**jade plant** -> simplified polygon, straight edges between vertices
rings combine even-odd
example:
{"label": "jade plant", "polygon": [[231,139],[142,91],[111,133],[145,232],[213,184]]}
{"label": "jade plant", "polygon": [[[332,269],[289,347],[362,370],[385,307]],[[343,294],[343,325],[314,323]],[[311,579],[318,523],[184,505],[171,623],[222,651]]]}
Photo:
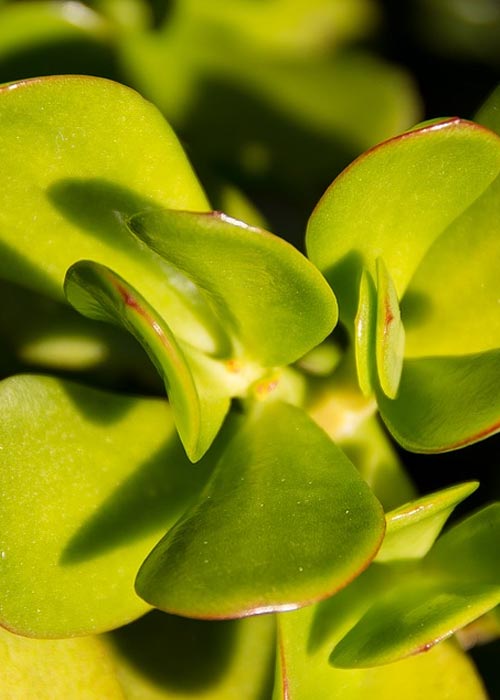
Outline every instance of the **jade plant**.
{"label": "jade plant", "polygon": [[[373,148],[351,164],[331,185],[310,216],[306,238],[307,257],[281,238],[212,208],[180,145],[158,110],[128,87],[98,78],[63,76],[22,81],[0,87],[0,211],[3,353],[0,501],[0,611],[3,682],[9,697],[155,698],[196,697],[265,699],[360,698],[422,697],[485,698],[481,682],[453,634],[463,641],[472,624],[484,638],[497,635],[500,573],[496,551],[500,529],[499,503],[490,504],[441,532],[454,508],[479,487],[474,480],[419,497],[399,460],[392,441],[410,451],[432,453],[453,450],[489,437],[500,429],[499,239],[495,228],[499,210],[500,137],[490,128],[456,118],[422,124]],[[497,128],[495,98],[480,114],[489,127]]]}

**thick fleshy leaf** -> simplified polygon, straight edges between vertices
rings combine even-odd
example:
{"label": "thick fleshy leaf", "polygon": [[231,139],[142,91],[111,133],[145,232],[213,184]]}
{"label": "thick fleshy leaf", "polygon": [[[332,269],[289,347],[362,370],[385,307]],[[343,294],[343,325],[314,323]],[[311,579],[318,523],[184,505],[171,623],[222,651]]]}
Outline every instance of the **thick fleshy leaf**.
{"label": "thick fleshy leaf", "polygon": [[0,230],[1,239],[0,276],[59,299],[63,299],[62,284],[66,271],[76,260],[89,258],[110,266],[133,284],[164,317],[169,318],[174,330],[197,346],[214,351],[217,343],[210,332],[210,313],[199,302],[199,297],[188,280],[160,260],[130,235],[123,219],[138,211],[156,206],[208,210],[207,202],[176,138],[157,110],[132,90],[116,83],[91,77],[64,76],[30,80],[4,86],[0,90],[0,150],[2,154]]}
{"label": "thick fleshy leaf", "polygon": [[[435,700],[487,700],[480,680],[470,660],[455,644],[446,641],[427,652],[388,665],[365,669],[341,669],[332,667],[328,661],[331,648],[329,641],[324,639],[321,643],[313,643],[317,636],[314,628],[321,619],[321,607],[328,605],[329,600],[325,603],[289,613],[279,615],[280,650],[273,700],[310,700],[318,698],[341,698],[345,700],[359,700],[366,697],[375,700],[388,700],[397,697],[413,700],[428,698]],[[349,611],[344,608],[342,612],[343,616]],[[369,587],[364,594],[369,597]]]}
{"label": "thick fleshy leaf", "polygon": [[149,608],[135,593],[133,584],[136,573],[145,556],[159,538],[179,517],[198,492],[207,477],[207,466],[193,467],[188,461],[177,438],[168,404],[163,400],[122,397],[45,377],[17,376],[0,383],[0,406],[2,421],[0,430],[1,460],[0,480],[1,502],[0,564],[2,575],[0,598],[0,622],[10,629],[28,636],[48,637],[82,635],[114,628],[144,613]]}
{"label": "thick fleshy leaf", "polygon": [[328,596],[357,576],[369,563],[378,549],[384,529],[381,507],[352,464],[330,440],[300,409],[278,402],[261,404],[233,436],[218,462],[212,478],[198,501],[156,547],[141,567],[136,584],[139,594],[152,604],[168,612],[202,618],[229,618],[298,607]]}
{"label": "thick fleshy leaf", "polygon": [[110,321],[129,330],[144,347],[165,382],[178,431],[190,459],[196,461],[202,457],[214,439],[229,408],[229,392],[227,388],[212,381],[213,389],[207,392],[204,384],[209,380],[209,376],[204,376],[202,364],[190,363],[168,325],[133,287],[107,267],[90,261],[80,261],[71,267],[65,278],[65,292],[70,303],[85,316],[98,320]]}
{"label": "thick fleshy leaf", "polygon": [[122,687],[118,680],[112,658],[102,641],[95,637],[57,640],[36,640],[18,636],[0,628],[0,664],[2,669],[1,694],[5,700],[26,700],[32,698],[38,700],[91,700],[95,699],[116,700],[124,700]]}
{"label": "thick fleshy leaf", "polygon": [[332,331],[337,319],[337,308],[335,299],[324,279],[307,259],[282,239],[217,212],[206,214],[167,210],[163,211],[149,211],[134,216],[129,223],[130,229],[159,254],[182,271],[200,287],[217,313],[221,322],[225,323],[248,356],[268,366],[290,364],[318,344]]}
{"label": "thick fleshy leaf", "polygon": [[405,334],[400,312],[397,293],[393,282],[382,259],[377,258],[377,310],[376,333],[376,345],[375,349],[379,382],[384,394],[390,398],[394,398],[397,394],[402,371],[405,339]]}
{"label": "thick fleshy leaf", "polygon": [[341,317],[350,327],[356,310],[359,274],[365,266],[374,277],[376,258],[383,257],[400,299],[416,269],[429,248],[442,232],[488,188],[500,171],[500,139],[492,132],[470,122],[452,119],[413,130],[380,145],[364,154],[340,175],[320,201],[309,222],[307,237],[307,246],[310,258],[326,276],[338,297]]}
{"label": "thick fleshy leaf", "polygon": [[125,691],[127,700],[174,700],[195,698],[205,700],[266,700],[270,695],[275,649],[275,621],[273,616],[260,616],[234,621],[204,621],[188,619],[154,611],[141,619],[106,636],[105,641],[112,654],[120,681]]}
{"label": "thick fleshy leaf", "polygon": [[477,200],[450,225],[427,251],[408,287],[401,306],[407,337],[405,357],[414,357],[476,353],[500,347],[500,316],[498,306],[500,295],[500,276],[498,272],[500,257],[500,178],[497,177]]}
{"label": "thick fleshy leaf", "polygon": [[377,317],[377,296],[374,284],[369,273],[364,269],[362,273],[360,282],[358,307],[354,323],[354,335],[355,353],[358,382],[364,395],[368,396],[372,393],[374,385],[374,376],[376,372],[376,366],[374,360],[375,337]]}
{"label": "thick fleshy leaf", "polygon": [[487,583],[500,586],[500,559],[498,555],[498,545],[500,541],[500,503],[495,503],[482,509],[453,527],[440,538],[427,557],[425,563],[429,570],[447,576],[452,576],[459,580]]}
{"label": "thick fleshy leaf", "polygon": [[478,482],[471,482],[448,488],[412,501],[386,514],[387,526],[383,544],[376,557],[376,561],[383,562],[401,559],[421,558],[427,554],[454,508],[478,488]]}
{"label": "thick fleshy leaf", "polygon": [[500,603],[500,582],[496,585],[489,585],[442,580],[428,581],[423,578],[416,577],[404,583],[400,583],[379,599],[337,645],[331,655],[330,660],[333,665],[340,668],[369,667],[388,663],[428,649],[436,643],[448,637],[456,630],[468,624]]}
{"label": "thick fleshy leaf", "polygon": [[439,452],[456,449],[478,441],[500,431],[500,394],[498,390],[498,378],[500,374],[500,349],[466,356],[405,359],[397,398],[393,400],[387,398],[382,392],[378,392],[379,409],[386,425],[397,441],[405,448],[417,452]]}

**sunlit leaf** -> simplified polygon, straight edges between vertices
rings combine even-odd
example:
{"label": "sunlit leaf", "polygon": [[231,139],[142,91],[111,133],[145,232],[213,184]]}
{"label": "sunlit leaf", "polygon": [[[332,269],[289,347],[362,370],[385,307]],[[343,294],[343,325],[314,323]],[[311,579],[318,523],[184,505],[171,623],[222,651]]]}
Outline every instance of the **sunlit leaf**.
{"label": "sunlit leaf", "polygon": [[500,140],[496,135],[473,123],[456,119],[432,124],[394,138],[365,153],[341,174],[320,201],[310,220],[307,235],[307,247],[311,259],[327,277],[339,300],[341,318],[350,326],[355,313],[357,296],[357,281],[364,266],[374,277],[376,258],[382,257],[393,280],[400,299],[428,249],[444,230],[488,188],[500,171]]}
{"label": "sunlit leaf", "polygon": [[11,630],[30,636],[54,637],[87,634],[116,627],[143,614],[149,608],[134,592],[134,578],[143,559],[160,537],[178,518],[199,491],[208,474],[206,465],[190,465],[176,436],[168,404],[163,400],[122,397],[45,377],[20,376],[4,380],[0,385],[0,406],[2,417],[0,432],[0,471],[1,509],[0,557],[2,576],[0,596],[0,621]]}
{"label": "sunlit leaf", "polygon": [[139,594],[152,604],[168,612],[199,618],[226,618],[298,607],[330,595],[356,577],[369,563],[379,546],[384,527],[380,505],[348,459],[301,410],[278,402],[259,405],[242,427],[234,433],[200,499],[154,549],[141,568],[136,584]]}
{"label": "sunlit leaf", "polygon": [[454,508],[463,500],[476,490],[479,482],[471,482],[448,488],[412,501],[386,514],[387,526],[383,544],[376,557],[376,561],[383,562],[400,559],[421,558],[428,552]]}
{"label": "sunlit leaf", "polygon": [[220,213],[200,214],[170,210],[145,212],[132,217],[129,223],[131,230],[154,250],[178,268],[197,284],[217,313],[221,323],[225,323],[232,333],[236,343],[241,342],[244,353],[268,366],[287,364],[297,359],[323,340],[332,331],[337,319],[336,300],[321,275],[297,250],[281,239],[260,229],[254,228]]}
{"label": "sunlit leaf", "polygon": [[124,219],[134,213],[154,206],[207,211],[207,202],[176,138],[157,110],[132,90],[116,83],[92,77],[65,76],[29,80],[0,87],[0,149],[2,153],[0,231],[1,240],[0,276],[58,299],[63,299],[62,284],[67,269],[78,259],[90,259],[109,265],[132,284],[165,318],[169,318],[175,332],[199,347],[212,351],[217,350],[217,339],[211,334],[210,315],[185,277],[160,260],[129,234]]}
{"label": "sunlit leaf", "polygon": [[377,299],[375,287],[369,274],[365,268],[362,274],[360,283],[358,307],[354,321],[354,337],[356,365],[359,386],[366,397],[372,393],[376,368],[374,361],[375,337],[377,314]]}
{"label": "sunlit leaf", "polygon": [[2,670],[1,693],[6,700],[25,700],[32,698],[38,700],[89,700],[94,699],[123,700],[123,692],[118,680],[112,659],[101,640],[95,637],[55,640],[36,640],[18,636],[0,628],[0,662]]}
{"label": "sunlit leaf", "polygon": [[402,371],[405,339],[405,334],[402,322],[396,290],[382,258],[377,258],[377,310],[376,333],[376,345],[375,350],[379,382],[384,394],[390,398],[394,398],[397,394]]}

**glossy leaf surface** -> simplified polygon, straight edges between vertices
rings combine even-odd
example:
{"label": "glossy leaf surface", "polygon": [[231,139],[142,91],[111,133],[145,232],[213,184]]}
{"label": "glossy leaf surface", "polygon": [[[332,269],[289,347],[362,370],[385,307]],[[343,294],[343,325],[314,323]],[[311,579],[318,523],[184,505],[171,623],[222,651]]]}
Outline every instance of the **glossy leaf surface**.
{"label": "glossy leaf surface", "polygon": [[451,513],[458,504],[476,490],[479,482],[471,482],[448,488],[412,501],[386,514],[387,527],[383,543],[375,561],[382,562],[401,559],[421,558],[429,551]]}
{"label": "glossy leaf surface", "polygon": [[0,274],[6,278],[58,299],[62,299],[62,283],[66,271],[76,260],[89,258],[110,266],[132,283],[163,316],[170,318],[175,330],[196,344],[213,351],[216,343],[206,328],[203,310],[198,307],[188,284],[178,273],[159,262],[145,247],[140,247],[125,227],[124,218],[138,211],[155,206],[207,210],[207,202],[176,138],[157,110],[133,91],[116,83],[91,77],[64,76],[29,80],[0,88],[0,147],[3,165],[0,180],[3,202],[0,218],[1,245]]}
{"label": "glossy leaf surface", "polygon": [[[358,700],[363,697],[369,697],[375,700],[387,700],[395,696],[413,700],[420,700],[424,697],[438,700],[487,700],[480,680],[470,660],[457,646],[450,642],[444,642],[427,652],[388,665],[365,669],[342,669],[332,667],[328,661],[331,648],[327,640],[318,638],[322,606],[327,606],[330,600],[325,603],[279,616],[280,646],[281,658],[276,679],[273,700],[314,700],[319,697],[328,700]],[[347,611],[345,606],[341,606],[343,618]],[[369,595],[369,587],[364,594]]]}
{"label": "glossy leaf surface", "polygon": [[149,608],[134,592],[133,582],[138,568],[151,547],[182,513],[199,490],[208,473],[201,465],[194,467],[188,461],[177,438],[168,404],[162,400],[122,397],[45,377],[20,376],[4,380],[0,385],[2,467],[0,471],[2,531],[0,537],[2,580],[0,615],[1,623],[14,631],[30,636],[50,637],[88,634],[116,627],[144,613]]}
{"label": "glossy leaf surface", "polygon": [[268,700],[270,693],[275,650],[275,620],[273,616],[260,616],[234,621],[203,621],[171,616],[156,610],[137,621],[105,636],[105,640],[117,668],[117,673],[128,700],[172,700],[180,698],[201,698],[205,700]]}
{"label": "glossy leaf surface", "polygon": [[357,374],[359,386],[365,396],[369,396],[373,390],[376,371],[376,364],[374,360],[375,337],[377,317],[377,298],[375,286],[368,272],[365,268],[362,273],[360,282],[358,307],[354,323],[354,337]]}
{"label": "glossy leaf surface", "polygon": [[402,371],[405,339],[405,333],[401,317],[396,289],[382,259],[377,258],[377,304],[376,343],[375,352],[376,356],[379,382],[384,394],[390,398],[394,398],[397,394]]}
{"label": "glossy leaf surface", "polygon": [[381,507],[350,462],[319,428],[300,410],[289,405],[273,402],[259,406],[245,425],[233,435],[200,499],[156,547],[142,566],[137,579],[137,590],[147,601],[163,610],[192,617],[209,618],[241,617],[252,614],[294,608],[328,596],[357,576],[369,563],[378,548],[384,529]]}
{"label": "glossy leaf surface", "polygon": [[20,637],[0,628],[0,662],[2,670],[1,693],[6,700],[26,700],[31,697],[40,700],[66,700],[70,698],[77,700],[124,700],[122,688],[117,679],[113,662],[104,645],[98,638],[92,637],[58,640],[37,640]]}
{"label": "glossy leaf surface", "polygon": [[129,223],[130,229],[159,254],[186,274],[200,289],[216,312],[221,322],[231,331],[237,347],[240,342],[244,353],[268,366],[289,364],[320,343],[332,330],[337,320],[337,308],[334,296],[321,275],[296,249],[278,237],[216,212],[205,214],[169,210],[146,212],[132,217]]}
{"label": "glossy leaf surface", "polygon": [[229,408],[228,388],[216,385],[216,379],[212,380],[212,390],[207,392],[204,385],[210,378],[204,375],[202,366],[190,363],[168,325],[134,288],[108,268],[90,261],[82,261],[70,267],[65,282],[65,292],[70,303],[84,315],[97,320],[109,321],[122,326],[133,334],[145,349],[164,380],[169,396],[177,428],[188,455],[194,461],[200,459],[212,442]]}

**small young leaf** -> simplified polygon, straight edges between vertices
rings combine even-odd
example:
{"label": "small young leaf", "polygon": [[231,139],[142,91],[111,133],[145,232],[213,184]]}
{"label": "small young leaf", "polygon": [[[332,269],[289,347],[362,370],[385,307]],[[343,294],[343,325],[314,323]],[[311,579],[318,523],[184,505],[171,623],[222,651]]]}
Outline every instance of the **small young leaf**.
{"label": "small young leaf", "polygon": [[165,382],[179,435],[191,460],[196,461],[202,457],[215,437],[229,408],[228,393],[222,385],[218,391],[204,392],[204,377],[201,365],[191,364],[167,324],[134,288],[108,268],[90,261],[80,261],[72,266],[66,275],[65,290],[68,301],[85,316],[98,320],[108,321],[122,326],[131,332],[144,347]]}
{"label": "small young leaf", "polygon": [[454,508],[463,500],[476,490],[479,482],[471,482],[448,488],[412,501],[386,514],[387,527],[383,544],[376,557],[376,561],[383,562],[400,559],[420,558],[427,554]]}
{"label": "small young leaf", "polygon": [[365,268],[362,273],[360,282],[358,307],[354,323],[354,338],[356,365],[359,386],[364,395],[368,396],[372,393],[374,385],[374,375],[376,371],[373,360],[375,344],[375,336],[377,312],[377,294],[371,276]]}
{"label": "small young leaf", "polygon": [[124,397],[45,377],[17,376],[0,382],[0,409],[2,416],[0,431],[0,480],[1,502],[0,563],[2,575],[0,594],[0,623],[17,633],[29,636],[51,637],[84,635],[117,627],[143,614],[149,608],[134,592],[133,582],[138,568],[159,537],[178,519],[202,487],[210,471],[206,464],[194,468],[188,461],[177,438],[168,402],[162,400]]}
{"label": "small young leaf", "polygon": [[377,309],[376,332],[376,357],[379,382],[384,394],[393,400],[397,394],[402,371],[405,339],[405,334],[400,313],[397,293],[393,282],[382,259],[377,258]]}
{"label": "small young leaf", "polygon": [[320,343],[332,330],[337,320],[337,305],[333,294],[323,278],[309,261],[282,239],[217,212],[207,214],[169,210],[145,212],[132,217],[129,222],[130,229],[159,254],[194,281],[207,297],[223,325],[228,328],[250,358],[268,366],[289,364]]}
{"label": "small young leaf", "polygon": [[260,404],[236,433],[221,456],[213,476],[199,500],[153,550],[139,571],[136,587],[146,601],[168,612],[199,618],[228,618],[299,607],[330,595],[356,577],[371,561],[380,543],[384,527],[381,507],[351,463],[320,429],[300,409],[278,402]]}

